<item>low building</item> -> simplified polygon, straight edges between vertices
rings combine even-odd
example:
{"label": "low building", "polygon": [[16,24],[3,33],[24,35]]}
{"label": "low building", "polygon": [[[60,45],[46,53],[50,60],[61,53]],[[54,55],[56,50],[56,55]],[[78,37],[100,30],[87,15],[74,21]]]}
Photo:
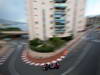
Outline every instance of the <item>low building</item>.
{"label": "low building", "polygon": [[100,15],[96,15],[98,16],[87,17],[87,26],[95,25],[96,24],[100,24]]}

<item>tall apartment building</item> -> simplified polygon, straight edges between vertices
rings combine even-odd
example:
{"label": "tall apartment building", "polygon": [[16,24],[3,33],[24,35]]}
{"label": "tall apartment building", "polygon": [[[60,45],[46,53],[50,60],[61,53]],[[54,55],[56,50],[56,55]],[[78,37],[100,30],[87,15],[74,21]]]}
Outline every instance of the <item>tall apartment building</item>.
{"label": "tall apartment building", "polygon": [[63,37],[72,36],[70,35],[75,34],[79,31],[80,31],[84,30],[85,26],[85,19],[84,15],[85,9],[85,0],[27,0],[27,6],[28,18],[29,32],[30,36],[30,40],[35,38],[39,38],[43,40],[45,40],[54,36]]}

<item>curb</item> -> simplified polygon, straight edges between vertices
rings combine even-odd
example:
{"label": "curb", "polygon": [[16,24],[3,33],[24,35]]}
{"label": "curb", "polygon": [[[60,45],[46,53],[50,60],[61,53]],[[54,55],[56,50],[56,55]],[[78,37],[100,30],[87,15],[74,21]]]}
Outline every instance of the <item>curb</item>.
{"label": "curb", "polygon": [[[27,54],[26,51],[23,51],[21,58],[24,63],[28,64],[28,65],[31,65],[31,66],[34,65],[34,66],[41,66],[46,64],[52,64],[53,63],[59,62],[63,60],[69,52],[65,50],[63,51],[63,54],[59,56],[55,55],[58,57],[54,58],[55,56],[49,58],[43,58],[43,59],[40,58],[40,59],[39,58],[37,59],[36,58],[33,58]],[[50,59],[49,62],[48,59]],[[64,52],[66,52],[65,54]],[[54,59],[53,58],[54,58]]]}

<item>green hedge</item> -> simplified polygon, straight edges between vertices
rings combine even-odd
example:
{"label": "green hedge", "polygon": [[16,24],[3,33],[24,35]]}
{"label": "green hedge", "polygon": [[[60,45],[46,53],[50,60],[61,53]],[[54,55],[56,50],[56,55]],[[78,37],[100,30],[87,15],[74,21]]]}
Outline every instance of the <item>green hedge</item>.
{"label": "green hedge", "polygon": [[68,41],[69,41],[73,39],[73,35],[70,36],[62,38],[63,40]]}
{"label": "green hedge", "polygon": [[64,44],[65,42],[65,41],[58,37],[54,37],[48,40],[56,47],[57,48],[58,48]]}
{"label": "green hedge", "polygon": [[35,39],[30,41],[29,44],[33,46],[37,46],[43,43],[42,42],[42,41],[37,38]]}
{"label": "green hedge", "polygon": [[19,28],[14,27],[10,27],[8,28],[0,28],[0,31],[21,31],[21,29]]}
{"label": "green hedge", "polygon": [[[36,39],[30,41],[29,44],[29,45],[32,51],[33,50],[39,52],[52,52],[57,49],[63,46],[66,42],[66,41],[58,37],[55,37],[51,38],[49,40],[43,41],[36,38]],[[70,37],[66,38],[66,40],[71,40],[72,38],[73,37]]]}
{"label": "green hedge", "polygon": [[50,46],[46,45],[48,44],[44,44],[40,47],[37,47],[31,46],[31,49],[38,52],[45,52],[43,53],[48,52],[53,52],[54,51],[54,47]]}

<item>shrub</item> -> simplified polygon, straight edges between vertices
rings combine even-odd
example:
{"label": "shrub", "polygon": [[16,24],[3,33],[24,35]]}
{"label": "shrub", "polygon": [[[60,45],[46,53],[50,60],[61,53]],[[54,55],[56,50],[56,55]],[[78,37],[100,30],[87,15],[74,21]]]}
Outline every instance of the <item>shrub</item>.
{"label": "shrub", "polygon": [[43,43],[42,42],[42,41],[37,38],[35,39],[30,41],[29,44],[33,46],[37,46]]}
{"label": "shrub", "polygon": [[58,37],[54,37],[49,40],[49,42],[50,40],[52,44],[57,47],[62,46],[65,42],[65,41]]}
{"label": "shrub", "polygon": [[29,45],[32,51],[33,50],[39,52],[52,52],[58,48],[59,48],[63,45],[65,44],[65,40],[62,40],[62,39],[58,37],[54,37],[48,40],[44,41],[39,40],[38,38],[30,41],[29,44]]}
{"label": "shrub", "polygon": [[0,31],[21,31],[21,29],[16,27],[10,27],[6,28],[0,28]]}
{"label": "shrub", "polygon": [[54,47],[53,46],[49,46],[46,44],[41,45],[43,46],[37,47],[33,47],[32,45],[31,49],[36,51],[39,52],[53,52],[54,51]]}
{"label": "shrub", "polygon": [[5,31],[21,31],[21,29],[20,28],[12,27],[8,27],[10,28],[6,28]]}
{"label": "shrub", "polygon": [[73,38],[73,36],[70,36],[62,38],[63,40],[68,41],[72,40]]}

